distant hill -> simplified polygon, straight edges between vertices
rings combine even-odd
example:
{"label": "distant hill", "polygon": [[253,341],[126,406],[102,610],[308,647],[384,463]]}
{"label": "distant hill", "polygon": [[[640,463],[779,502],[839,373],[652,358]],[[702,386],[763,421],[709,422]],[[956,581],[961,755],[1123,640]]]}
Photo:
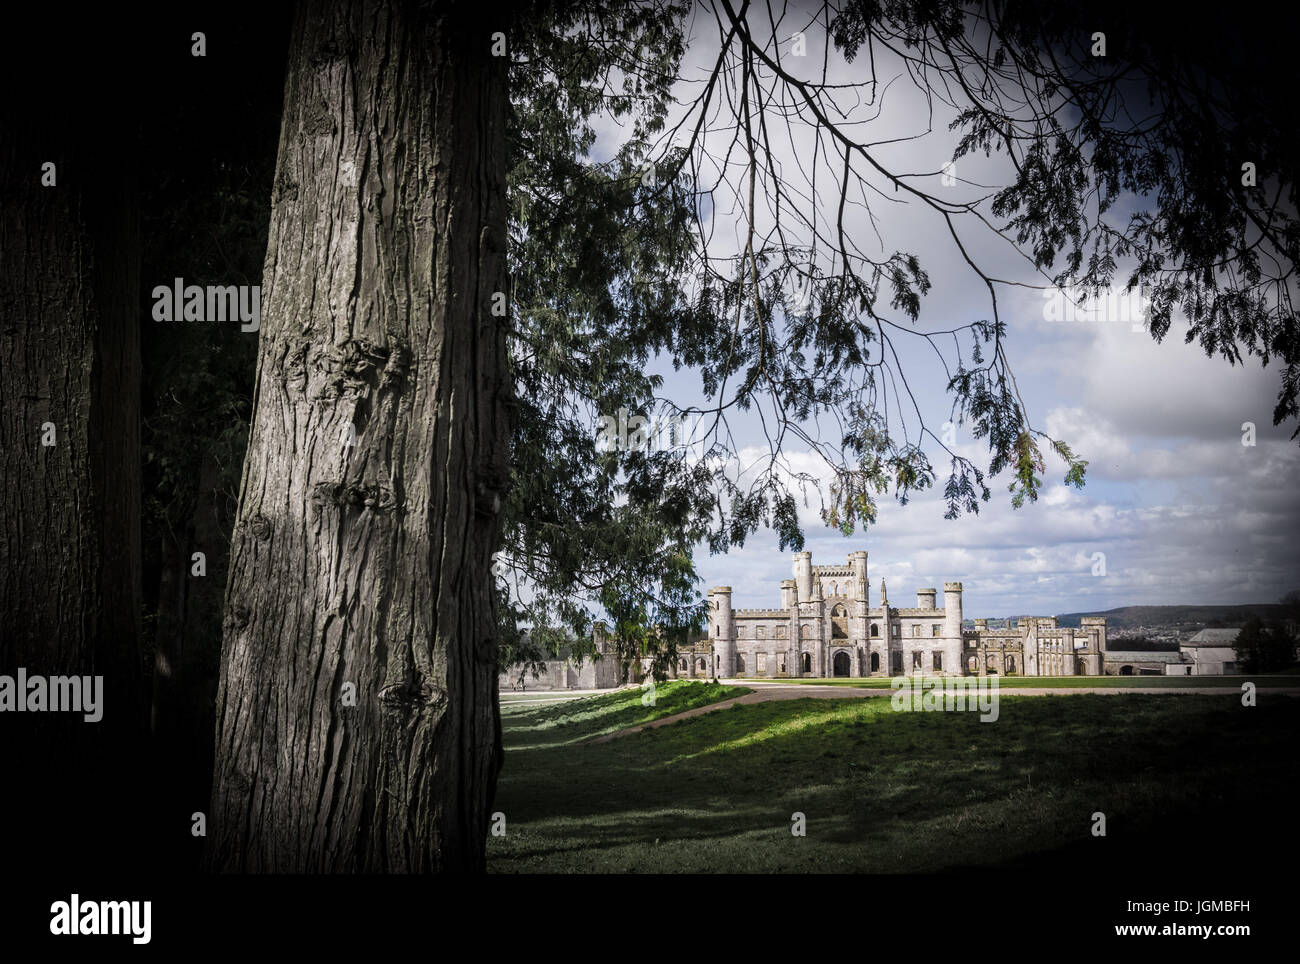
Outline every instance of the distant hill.
{"label": "distant hill", "polygon": [[1224,627],[1239,627],[1253,615],[1266,619],[1282,619],[1289,608],[1279,604],[1248,604],[1244,605],[1199,605],[1131,606],[1096,612],[1082,612],[1057,615],[1058,625],[1062,627],[1078,627],[1083,616],[1105,616],[1108,628],[1131,629],[1158,626],[1178,626],[1202,628],[1215,623]]}

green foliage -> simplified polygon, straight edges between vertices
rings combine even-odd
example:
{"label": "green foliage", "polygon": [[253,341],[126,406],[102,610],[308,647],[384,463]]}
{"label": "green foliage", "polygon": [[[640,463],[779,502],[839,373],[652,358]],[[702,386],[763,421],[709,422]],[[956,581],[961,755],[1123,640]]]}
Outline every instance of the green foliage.
{"label": "green foliage", "polygon": [[[669,452],[602,451],[596,442],[599,417],[619,411],[654,413],[661,378],[645,373],[655,353],[680,330],[699,325],[678,298],[678,275],[690,258],[689,199],[680,183],[648,178],[647,139],[661,128],[683,44],[681,4],[652,4],[609,11],[574,3],[540,9],[515,25],[510,124],[511,360],[519,402],[513,445],[513,486],[505,508],[505,544],[498,587],[506,642],[502,661],[514,659],[522,626],[564,628],[573,638],[589,637],[593,606],[604,606],[615,622],[615,637],[629,654],[658,639],[672,646],[702,624],[704,602],[696,591],[691,549],[705,531],[711,509],[710,472]],[[599,113],[631,124],[630,137],[616,155],[599,163],[587,156],[596,140],[591,121]]]}
{"label": "green foliage", "polygon": [[1282,623],[1275,621],[1265,622],[1257,616],[1252,616],[1244,624],[1234,643],[1234,653],[1242,671],[1249,673],[1262,673],[1273,672],[1291,667],[1296,663],[1296,641],[1288,635]]}
{"label": "green foliage", "polygon": [[[1235,365],[1248,356],[1280,361],[1282,381],[1273,415],[1275,425],[1300,414],[1300,325],[1294,308],[1300,239],[1295,177],[1300,161],[1293,123],[1292,54],[1284,35],[1258,31],[1244,22],[1170,16],[1166,11],[1117,2],[1045,8],[1023,0],[1002,0],[989,5],[986,34],[966,43],[954,32],[958,8],[899,7],[899,16],[913,28],[930,27],[950,44],[940,63],[960,66],[969,103],[953,126],[964,132],[955,156],[1004,150],[1016,161],[1017,178],[994,196],[991,209],[1042,269],[1055,271],[1054,283],[1095,294],[1112,286],[1122,260],[1132,266],[1122,287],[1142,291],[1151,304],[1147,327],[1158,342],[1168,333],[1176,312],[1189,321],[1185,340]],[[1107,56],[1091,55],[1091,32],[1105,26]],[[1259,183],[1243,184],[1244,162],[1255,165]],[[931,48],[937,41],[917,35],[916,45]]]}

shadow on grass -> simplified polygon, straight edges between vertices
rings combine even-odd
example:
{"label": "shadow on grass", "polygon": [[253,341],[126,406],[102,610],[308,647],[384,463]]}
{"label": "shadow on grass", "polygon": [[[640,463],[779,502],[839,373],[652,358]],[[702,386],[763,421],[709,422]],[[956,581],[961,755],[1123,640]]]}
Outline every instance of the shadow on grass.
{"label": "shadow on grass", "polygon": [[[495,870],[798,871],[832,870],[903,871],[1035,865],[1035,855],[1070,853],[1090,842],[1093,812],[1107,813],[1110,854],[1255,807],[1272,813],[1289,796],[1300,707],[1290,698],[1245,711],[1235,697],[1098,696],[1003,699],[998,723],[981,723],[975,713],[894,713],[887,701],[807,699],[736,706],[603,744],[559,745],[524,753],[507,751],[496,807],[508,815],[511,831],[489,847],[490,864]],[[792,813],[807,820],[807,838],[790,834]]]}
{"label": "shadow on grass", "polygon": [[651,699],[648,689],[630,688],[596,696],[575,699],[548,705],[533,705],[515,708],[508,703],[502,705],[503,738],[508,758],[511,750],[551,748],[579,742],[750,693],[748,688],[723,686],[711,683],[679,680],[658,684]]}

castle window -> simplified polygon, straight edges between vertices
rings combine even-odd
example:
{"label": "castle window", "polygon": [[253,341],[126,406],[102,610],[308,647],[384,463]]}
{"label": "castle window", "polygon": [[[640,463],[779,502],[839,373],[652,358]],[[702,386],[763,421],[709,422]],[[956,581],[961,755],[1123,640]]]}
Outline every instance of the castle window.
{"label": "castle window", "polygon": [[787,670],[786,665],[786,653],[779,653],[777,659],[778,673],[785,674]]}
{"label": "castle window", "polygon": [[786,639],[788,636],[788,630],[786,626],[778,626],[775,630],[775,638],[782,639]]}
{"label": "castle window", "polygon": [[892,626],[892,636],[896,639],[901,637],[901,625],[895,622]]}
{"label": "castle window", "polygon": [[932,637],[939,637],[941,634],[941,624],[932,624]]}
{"label": "castle window", "polygon": [[921,670],[922,668],[923,653],[919,649],[912,652],[912,670]]}
{"label": "castle window", "polygon": [[765,627],[760,627],[755,628],[755,638],[762,639],[766,638],[766,631]]}
{"label": "castle window", "polygon": [[834,638],[848,638],[847,611],[843,605],[837,605],[832,609],[831,626],[831,636]]}
{"label": "castle window", "polygon": [[933,654],[933,670],[938,671],[942,671],[943,667],[942,660],[942,653],[936,650]]}
{"label": "castle window", "polygon": [[870,630],[870,634],[873,638],[875,637],[879,637],[879,628],[878,624],[872,623]]}
{"label": "castle window", "polygon": [[912,638],[920,638],[920,628],[921,628],[919,624],[912,624]]}
{"label": "castle window", "polygon": [[802,624],[800,632],[802,638],[806,639],[810,637],[810,626],[806,624]]}
{"label": "castle window", "polygon": [[758,653],[756,656],[756,670],[758,675],[766,675],[767,667],[767,653]]}

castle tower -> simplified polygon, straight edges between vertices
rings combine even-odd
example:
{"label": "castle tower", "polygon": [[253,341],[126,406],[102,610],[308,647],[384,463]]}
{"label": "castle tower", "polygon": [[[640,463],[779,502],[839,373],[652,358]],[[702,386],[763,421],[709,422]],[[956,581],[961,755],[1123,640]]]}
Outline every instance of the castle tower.
{"label": "castle tower", "polygon": [[936,588],[917,588],[917,608],[922,609],[932,610],[936,609]]}
{"label": "castle tower", "polygon": [[791,676],[798,677],[802,675],[802,668],[800,658],[800,601],[797,580],[790,579],[783,582],[783,599],[788,585],[789,604],[786,608],[788,618],[787,641],[787,671]]}
{"label": "castle tower", "polygon": [[847,594],[853,599],[850,609],[849,634],[854,647],[852,676],[869,676],[869,666],[870,654],[867,551],[858,551],[850,554],[849,562],[853,572],[852,585]]}
{"label": "castle tower", "polygon": [[892,632],[892,620],[890,616],[886,583],[882,577],[880,593],[880,607],[882,614],[880,624],[880,636],[873,646],[879,656],[879,671],[884,675],[890,675],[893,671],[892,652],[895,647]]}
{"label": "castle tower", "polygon": [[1106,617],[1081,617],[1080,633],[1088,640],[1083,651],[1087,669],[1088,675],[1102,675],[1104,671],[1104,655],[1107,645],[1107,622]]}
{"label": "castle tower", "polygon": [[[1083,675],[1088,675],[1086,661],[1078,659],[1081,654],[1076,654],[1075,648],[1075,632],[1073,628],[1067,627],[1059,630],[1063,660],[1063,670],[1061,675],[1076,675],[1079,669],[1083,669]],[[1052,623],[1056,624],[1056,619],[1052,618]]]}
{"label": "castle tower", "polygon": [[961,674],[963,670],[963,636],[962,625],[963,619],[962,582],[944,582],[944,610],[945,628],[943,658],[943,673],[948,674]]}
{"label": "castle tower", "polygon": [[868,579],[868,555],[866,551],[857,551],[849,555],[849,561],[853,571],[853,585],[849,595],[856,601],[867,602],[869,594]]}
{"label": "castle tower", "polygon": [[735,673],[735,642],[734,621],[731,604],[731,596],[732,590],[730,586],[716,586],[709,590],[709,619],[714,658],[714,675],[720,678],[732,677]]}
{"label": "castle tower", "polygon": [[1039,640],[1036,620],[1022,617],[1017,620],[1017,627],[1020,631],[1022,640],[1022,655],[1025,675],[1030,676],[1046,675],[1045,668],[1040,663]]}
{"label": "castle tower", "polygon": [[813,576],[811,556],[811,552],[805,551],[794,554],[794,575],[797,586],[798,596],[801,603],[813,599]]}
{"label": "castle tower", "polygon": [[[792,648],[797,663],[802,665],[802,653],[806,652],[811,656],[811,675],[821,675],[824,671],[821,665],[820,626],[821,596],[819,588],[814,581],[811,552],[803,551],[794,554],[794,569],[797,617],[792,626],[792,635],[797,640]],[[810,634],[806,639],[802,638],[801,626],[805,624],[810,625]]]}

